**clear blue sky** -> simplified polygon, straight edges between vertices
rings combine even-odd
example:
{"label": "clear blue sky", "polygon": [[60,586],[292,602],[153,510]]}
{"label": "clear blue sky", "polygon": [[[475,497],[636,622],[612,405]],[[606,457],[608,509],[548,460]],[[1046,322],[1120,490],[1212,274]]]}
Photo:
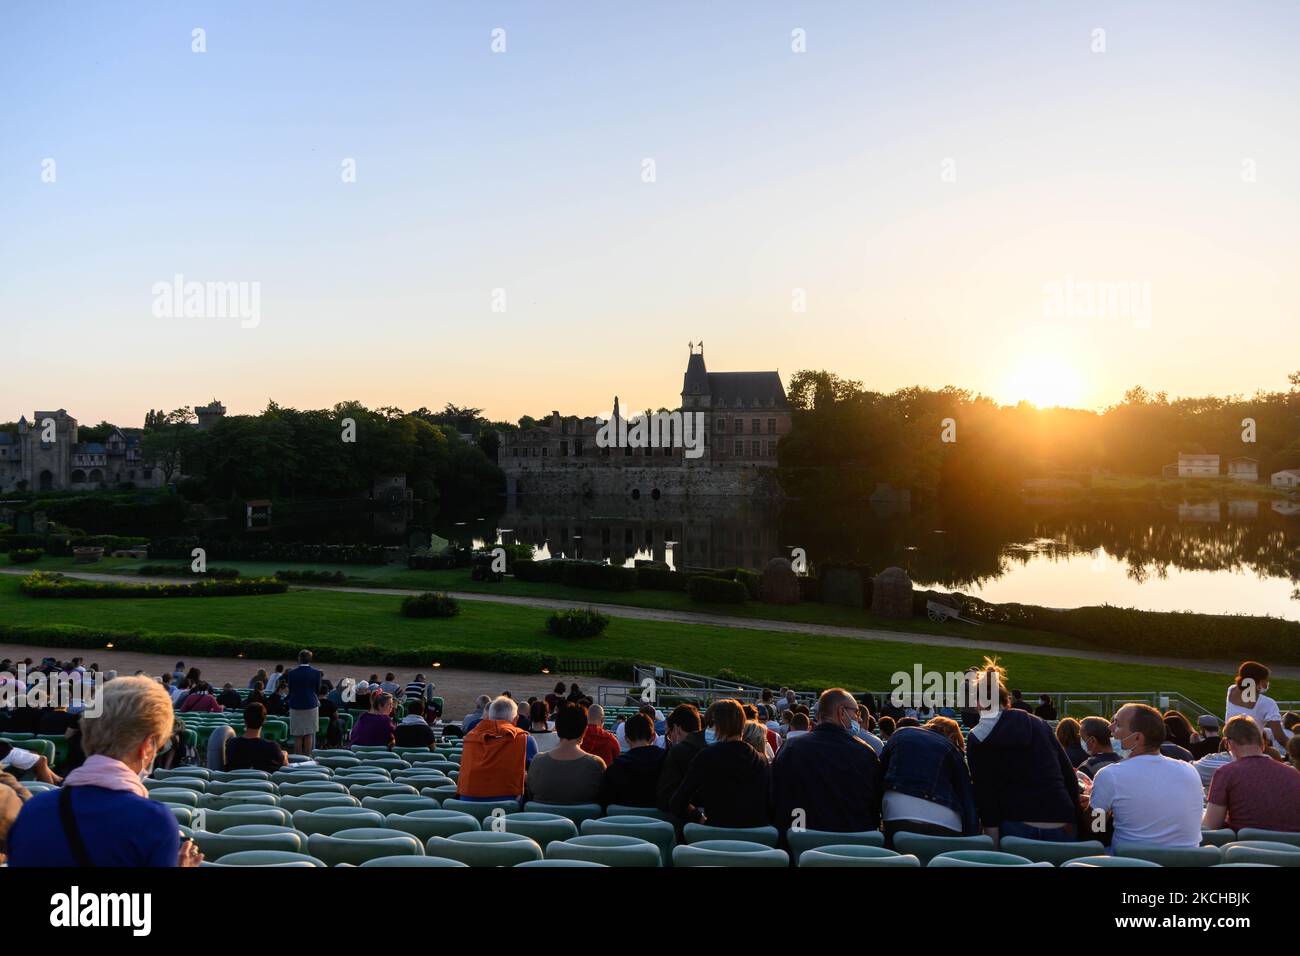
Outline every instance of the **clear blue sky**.
{"label": "clear blue sky", "polygon": [[[632,407],[669,404],[679,388],[688,339],[704,339],[711,369],[828,368],[878,388],[954,384],[996,396],[1105,406],[1136,382],[1178,394],[1281,388],[1300,361],[1300,6],[1293,2],[693,3],[221,2],[0,4],[0,306],[5,334],[0,420],[62,405],[83,421],[138,425],[146,409],[222,399],[234,411],[255,411],[269,398],[304,408],[353,397],[374,405],[478,404],[494,416],[606,410],[615,391]],[[260,282],[260,320],[155,317],[151,287],[179,273],[192,280]],[[1084,284],[1135,283],[1150,290],[1150,318],[1044,315],[1044,287],[1070,279]],[[491,53],[491,30],[505,28],[507,53]],[[190,52],[193,28],[206,30],[207,53]],[[792,29],[807,31],[807,53],[791,52]],[[343,159],[357,160],[357,182],[341,182]],[[806,290],[807,312],[791,312],[792,289]],[[642,159],[656,161],[657,182],[641,182]],[[495,288],[506,290],[508,311],[490,311]],[[1106,30],[1106,53],[1091,52],[1094,28]],[[56,161],[57,181],[41,182],[44,159]]]}

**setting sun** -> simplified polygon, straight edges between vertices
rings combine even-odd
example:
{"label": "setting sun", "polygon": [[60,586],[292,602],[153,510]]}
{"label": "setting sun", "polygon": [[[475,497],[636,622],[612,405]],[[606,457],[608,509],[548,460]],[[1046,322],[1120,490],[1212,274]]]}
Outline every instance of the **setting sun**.
{"label": "setting sun", "polygon": [[1077,369],[1067,360],[1048,352],[1024,357],[1008,378],[1004,393],[1006,400],[1013,403],[1025,400],[1041,408],[1056,407],[1080,407],[1083,399],[1083,384]]}

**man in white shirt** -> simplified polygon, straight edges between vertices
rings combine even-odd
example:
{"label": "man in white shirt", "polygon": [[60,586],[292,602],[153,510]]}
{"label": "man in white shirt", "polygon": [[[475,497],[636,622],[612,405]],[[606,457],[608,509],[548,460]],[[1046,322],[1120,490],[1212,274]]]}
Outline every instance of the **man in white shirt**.
{"label": "man in white shirt", "polygon": [[1113,848],[1121,848],[1131,844],[1176,848],[1200,846],[1204,794],[1199,773],[1191,763],[1162,756],[1159,748],[1165,739],[1165,726],[1160,712],[1147,704],[1126,704],[1117,712],[1110,730],[1121,752],[1129,754],[1122,761],[1106,765],[1097,771],[1089,799],[1091,809],[1112,813],[1114,820]]}

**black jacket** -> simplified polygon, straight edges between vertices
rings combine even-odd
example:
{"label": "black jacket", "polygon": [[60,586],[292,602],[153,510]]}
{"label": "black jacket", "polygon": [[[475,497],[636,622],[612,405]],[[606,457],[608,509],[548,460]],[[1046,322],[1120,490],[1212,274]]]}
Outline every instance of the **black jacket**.
{"label": "black jacket", "polygon": [[701,820],[713,826],[728,827],[764,827],[770,823],[769,802],[770,766],[749,744],[739,740],[728,740],[707,746],[691,761],[685,778],[670,802],[670,812],[687,821]]}
{"label": "black jacket", "polygon": [[1079,791],[1073,767],[1049,725],[1041,719],[1022,709],[1003,709],[993,730],[982,741],[973,732],[967,740],[967,755],[979,816],[984,827],[998,827],[1002,821],[1025,822],[1075,823]]}
{"label": "black jacket", "polygon": [[783,831],[791,827],[796,809],[804,811],[801,822],[804,829],[838,832],[855,832],[878,829],[881,785],[879,761],[872,748],[837,725],[819,722],[811,733],[787,741],[778,752],[772,766],[772,800],[773,822]]}
{"label": "black jacket", "polygon": [[651,745],[634,748],[620,754],[608,768],[603,778],[600,802],[605,806],[612,804],[652,808],[657,804],[657,787],[668,751]]}
{"label": "black jacket", "polygon": [[672,799],[681,783],[685,778],[688,769],[695,756],[706,747],[703,730],[688,735],[676,744],[669,746],[662,767],[657,787],[656,806],[662,811],[669,812]]}

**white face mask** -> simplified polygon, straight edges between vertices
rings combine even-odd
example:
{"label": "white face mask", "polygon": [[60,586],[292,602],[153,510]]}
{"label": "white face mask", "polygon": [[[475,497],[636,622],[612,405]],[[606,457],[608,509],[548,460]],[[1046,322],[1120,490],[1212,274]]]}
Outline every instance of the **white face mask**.
{"label": "white face mask", "polygon": [[713,727],[710,727],[705,729],[704,737],[707,746],[716,743],[716,732]]}
{"label": "white face mask", "polygon": [[1122,759],[1126,759],[1130,757],[1132,753],[1132,750],[1123,746],[1123,740],[1128,739],[1136,734],[1131,734],[1124,738],[1117,738],[1115,742],[1115,751],[1119,754]]}

